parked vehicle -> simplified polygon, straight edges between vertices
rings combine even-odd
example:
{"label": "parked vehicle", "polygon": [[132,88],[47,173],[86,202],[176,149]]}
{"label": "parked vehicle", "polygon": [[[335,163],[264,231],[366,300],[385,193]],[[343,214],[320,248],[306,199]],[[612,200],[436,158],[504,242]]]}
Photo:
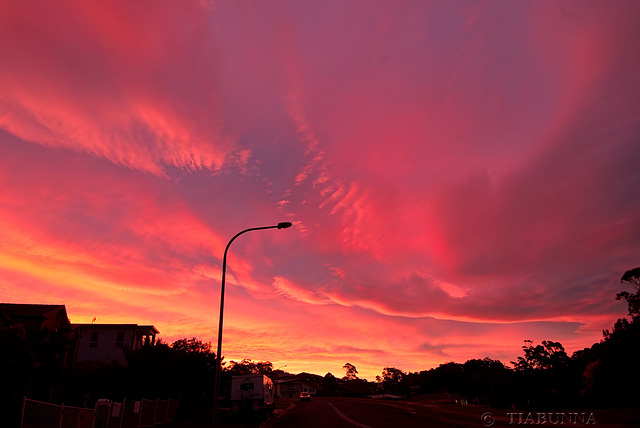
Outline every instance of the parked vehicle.
{"label": "parked vehicle", "polygon": [[311,399],[311,395],[307,392],[301,392],[299,398],[301,402],[306,401],[310,401]]}
{"label": "parked vehicle", "polygon": [[232,412],[258,412],[266,414],[272,413],[274,409],[274,391],[273,382],[269,377],[259,374],[251,374],[253,375],[236,376],[232,376],[231,392]]}

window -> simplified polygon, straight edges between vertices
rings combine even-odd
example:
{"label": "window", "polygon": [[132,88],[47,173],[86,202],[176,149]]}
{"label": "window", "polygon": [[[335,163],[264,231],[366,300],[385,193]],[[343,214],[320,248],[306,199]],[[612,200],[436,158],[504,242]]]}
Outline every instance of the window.
{"label": "window", "polygon": [[125,333],[124,331],[118,331],[117,334],[115,346],[118,347],[122,347],[123,345]]}
{"label": "window", "polygon": [[98,344],[99,332],[95,332],[95,331],[91,333],[90,344],[89,342],[89,347],[94,348],[96,348]]}

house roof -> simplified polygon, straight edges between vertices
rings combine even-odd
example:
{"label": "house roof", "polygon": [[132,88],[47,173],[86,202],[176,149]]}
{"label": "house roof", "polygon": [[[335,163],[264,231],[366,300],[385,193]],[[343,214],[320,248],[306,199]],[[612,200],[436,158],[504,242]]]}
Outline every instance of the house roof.
{"label": "house roof", "polygon": [[73,324],[73,326],[79,328],[80,330],[85,329],[102,329],[106,330],[125,329],[133,329],[137,332],[140,332],[148,334],[157,334],[160,332],[152,325],[125,324]]}
{"label": "house roof", "polygon": [[152,325],[139,325],[137,329],[138,331],[145,330],[149,330],[149,334],[153,333],[154,334],[159,334],[159,331]]}
{"label": "house roof", "polygon": [[10,317],[19,317],[42,318],[47,318],[47,315],[55,311],[62,310],[66,313],[65,305],[30,304],[0,303],[0,313],[4,314]]}
{"label": "house roof", "polygon": [[293,379],[279,380],[275,381],[279,384],[290,383],[299,383],[304,384],[309,386],[313,386],[313,382],[308,381],[304,379],[297,379],[295,378]]}

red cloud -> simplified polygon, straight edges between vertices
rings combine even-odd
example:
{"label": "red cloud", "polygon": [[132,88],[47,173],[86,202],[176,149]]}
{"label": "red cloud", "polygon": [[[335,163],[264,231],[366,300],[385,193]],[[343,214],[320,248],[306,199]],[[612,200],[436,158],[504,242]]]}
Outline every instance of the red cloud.
{"label": "red cloud", "polygon": [[168,339],[194,335],[214,341],[222,254],[228,239],[244,228],[291,220],[296,228],[248,235],[234,244],[229,255],[226,357],[280,360],[291,369],[339,373],[347,360],[372,379],[385,364],[415,371],[446,361],[488,356],[509,361],[519,354],[522,339],[559,340],[570,350],[590,345],[624,311],[614,299],[620,273],[637,264],[640,205],[637,201],[640,86],[637,82],[640,9],[635,3],[606,4],[588,1],[572,4],[510,2],[477,6],[416,2],[399,6],[373,2],[366,8],[329,1],[301,7],[296,3],[152,4],[60,2],[37,7],[5,2],[0,7],[0,149],[0,290],[10,300],[65,303],[73,319],[155,323]]}

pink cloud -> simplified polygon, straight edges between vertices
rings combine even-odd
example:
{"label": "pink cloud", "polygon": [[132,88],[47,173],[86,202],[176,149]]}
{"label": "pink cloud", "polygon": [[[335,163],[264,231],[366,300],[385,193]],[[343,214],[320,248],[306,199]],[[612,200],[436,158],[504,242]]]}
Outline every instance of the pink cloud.
{"label": "pink cloud", "polygon": [[[11,59],[0,74],[3,89],[0,98],[5,108],[1,126],[22,139],[54,147],[70,148],[108,159],[117,164],[162,175],[165,164],[191,169],[219,170],[235,148],[234,133],[224,133],[217,88],[211,78],[212,64],[208,55],[188,50],[195,42],[206,43],[213,50],[214,44],[204,18],[206,9],[198,5],[185,8],[149,8],[141,3],[133,8],[124,4],[82,5],[70,2],[33,9],[25,5],[4,5],[0,49],[3,57]],[[189,75],[183,75],[182,68],[188,66]],[[162,26],[166,31],[155,31]]]}
{"label": "pink cloud", "polygon": [[639,205],[637,201],[640,92],[636,75],[639,7],[635,4],[498,2],[486,4],[405,2],[341,3],[330,1],[301,6],[299,2],[168,5],[117,2],[89,4],[68,1],[35,9],[14,2],[0,5],[0,152],[0,290],[9,300],[66,303],[71,319],[153,323],[170,339],[195,335],[214,341],[222,254],[228,239],[243,228],[293,221],[292,229],[247,234],[233,244],[229,255],[226,357],[269,359],[295,369],[338,374],[347,360],[372,379],[387,364],[415,371],[447,361],[489,356],[509,361],[519,354],[523,339],[560,340],[570,351],[590,345],[625,310],[615,299],[621,272],[636,265]]}

